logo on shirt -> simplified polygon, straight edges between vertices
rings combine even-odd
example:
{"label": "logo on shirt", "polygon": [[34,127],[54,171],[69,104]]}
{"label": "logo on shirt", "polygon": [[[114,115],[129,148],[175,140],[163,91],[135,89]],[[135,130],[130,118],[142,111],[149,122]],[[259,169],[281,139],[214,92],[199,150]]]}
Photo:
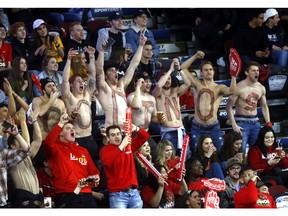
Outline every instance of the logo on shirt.
{"label": "logo on shirt", "polygon": [[83,155],[80,157],[79,158],[75,157],[76,156],[71,153],[70,154],[70,160],[78,161],[81,165],[87,165],[87,161],[85,155]]}

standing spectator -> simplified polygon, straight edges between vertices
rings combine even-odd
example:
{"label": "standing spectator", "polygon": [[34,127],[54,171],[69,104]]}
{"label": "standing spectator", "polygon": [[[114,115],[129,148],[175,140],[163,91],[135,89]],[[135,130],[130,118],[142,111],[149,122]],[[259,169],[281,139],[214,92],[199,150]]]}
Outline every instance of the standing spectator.
{"label": "standing spectator", "polygon": [[[203,61],[200,65],[200,73],[204,79],[198,79],[192,76],[189,71],[185,70],[185,72],[190,79],[192,84],[195,88],[194,96],[195,108],[195,114],[192,120],[191,134],[191,138],[190,147],[192,152],[195,152],[198,141],[200,136],[204,134],[208,134],[212,137],[213,143],[219,153],[221,147],[223,143],[223,137],[218,118],[217,112],[221,101],[224,96],[228,96],[234,93],[236,85],[236,78],[240,70],[239,67],[239,59],[237,59],[237,52],[233,49],[230,53],[231,57],[238,63],[238,67],[230,69],[231,82],[229,87],[223,84],[218,85],[214,80],[214,76],[215,72],[213,66],[213,64],[209,61]],[[198,52],[183,63],[182,62],[181,68],[188,68],[192,62],[199,58],[204,58],[204,53],[198,50]]]}
{"label": "standing spectator", "polygon": [[32,44],[30,44],[28,38],[27,40],[27,35],[25,23],[23,22],[17,22],[13,24],[12,24],[9,29],[9,34],[12,38],[11,37],[12,56],[13,60],[17,57],[21,57],[27,59],[28,63],[30,60],[31,56]]}
{"label": "standing spectator", "polygon": [[32,57],[31,58],[31,62],[29,62],[29,70],[31,70],[31,73],[35,73],[37,75],[39,74],[42,68],[42,62],[44,58],[44,57],[48,56],[49,57],[53,57],[56,59],[57,63],[59,63],[63,61],[64,53],[64,48],[61,39],[58,35],[54,34],[49,34],[47,27],[47,23],[43,20],[41,19],[37,19],[33,22],[34,44],[34,52]]}
{"label": "standing spectator", "polygon": [[[33,140],[31,143],[31,154],[21,162],[14,167],[10,168],[9,173],[13,182],[13,187],[12,191],[13,195],[12,200],[13,207],[24,208],[41,208],[44,202],[44,198],[42,193],[39,188],[39,184],[37,176],[36,171],[33,165],[32,160],[35,156],[40,148],[42,140],[42,136],[40,128],[37,121],[39,110],[35,109],[30,115],[31,120],[33,124]],[[26,113],[22,107],[17,114],[17,116],[21,124],[22,136],[30,146],[30,138],[28,128],[26,122]],[[11,137],[13,139],[8,139],[8,145],[12,148],[18,148],[19,144]]]}
{"label": "standing spectator", "polygon": [[228,158],[226,165],[225,170],[226,168],[226,174],[225,183],[226,183],[225,187],[225,191],[220,193],[220,205],[219,203],[220,208],[234,208],[234,197],[235,193],[239,190],[241,186],[239,178],[240,178],[239,174],[241,170],[242,166],[242,162],[237,158],[233,157],[229,159]]}
{"label": "standing spectator", "polygon": [[184,83],[180,87],[178,84],[178,80],[175,76],[171,76],[171,73],[180,67],[179,59],[174,58],[168,71],[160,78],[155,87],[152,94],[156,99],[156,105],[158,111],[163,111],[165,117],[165,121],[161,122],[161,129],[160,133],[161,135],[161,139],[166,139],[170,140],[173,144],[176,155],[180,156],[184,137],[186,132],[183,123],[182,118],[179,101],[179,97],[185,93],[189,87],[191,83],[186,75],[183,70],[179,71],[183,79]]}
{"label": "standing spectator", "polygon": [[247,159],[250,166],[255,170],[262,170],[261,175],[261,180],[268,181],[272,179],[276,181],[276,183],[288,187],[288,175],[287,171],[282,171],[282,169],[288,168],[288,158],[284,150],[277,152],[276,148],[278,147],[276,141],[276,137],[273,128],[265,126],[260,129],[255,145],[251,148],[249,150]]}
{"label": "standing spectator", "polygon": [[[11,73],[9,78],[8,79],[14,92],[20,97],[28,104],[30,104],[31,103],[34,96],[33,91],[33,85],[32,80],[29,73],[28,74],[28,69],[26,59],[23,57],[16,57],[13,61]],[[17,109],[18,111],[21,107],[17,104]]]}
{"label": "standing spectator", "polygon": [[109,202],[111,208],[142,208],[143,202],[137,189],[138,187],[137,175],[135,167],[134,158],[134,152],[148,140],[150,136],[144,129],[137,127],[132,123],[132,132],[136,131],[136,135],[132,138],[126,135],[122,140],[121,128],[116,125],[111,125],[106,128],[106,133],[108,140],[108,145],[102,147],[100,155],[101,155],[101,161],[108,180]]}
{"label": "standing spectator", "polygon": [[[59,65],[55,57],[51,56],[45,56],[43,59],[43,66],[42,64],[43,71],[38,74],[37,76],[39,80],[46,78],[49,78],[53,80],[56,87],[58,91],[60,96],[62,95],[61,87],[62,81],[62,77],[58,70],[59,69]],[[34,83],[33,89],[34,91],[34,95],[37,97],[41,96],[41,92],[40,91]]]}
{"label": "standing spectator", "polygon": [[212,140],[211,136],[207,134],[202,134],[204,135],[201,135],[198,141],[196,150],[194,154],[192,156],[198,159],[201,163],[204,169],[204,173],[205,177],[210,178],[217,178],[223,180],[224,178],[223,172],[221,168],[220,161],[217,154],[217,150],[212,141]]}
{"label": "standing spectator", "polygon": [[131,44],[133,52],[135,53],[139,44],[139,39],[141,34],[142,34],[152,43],[153,49],[153,57],[156,58],[159,56],[160,52],[154,38],[153,32],[148,30],[146,27],[148,23],[148,16],[150,16],[148,12],[144,10],[140,9],[133,15],[133,19],[134,25],[132,27],[125,32],[126,42]]}
{"label": "standing spectator", "polygon": [[111,27],[105,28],[101,28],[98,32],[98,37],[97,41],[96,46],[97,51],[100,52],[100,48],[102,45],[103,40],[107,40],[110,37],[114,39],[116,41],[115,42],[111,47],[111,48],[106,51],[104,56],[104,60],[106,61],[109,60],[112,51],[114,47],[121,47],[125,48],[126,42],[126,40],[124,32],[120,31],[122,30],[123,21],[122,23],[122,13],[120,12],[113,12],[109,15],[108,19],[110,26]]}
{"label": "standing spectator", "polygon": [[13,61],[12,54],[12,49],[11,44],[6,42],[5,40],[7,35],[7,30],[5,26],[1,23],[0,24],[0,72],[4,70],[9,70],[11,69],[12,59]]}
{"label": "standing spectator", "polygon": [[62,77],[63,79],[62,86],[62,98],[66,106],[69,116],[71,116],[71,122],[72,122],[76,132],[75,137],[77,142],[81,146],[87,149],[96,165],[98,163],[99,157],[98,153],[99,153],[97,145],[92,134],[92,115],[91,106],[92,96],[96,88],[96,80],[95,57],[95,48],[88,46],[87,51],[90,60],[88,68],[89,72],[89,76],[86,82],[79,74],[75,74],[69,78],[70,71],[72,58],[79,52],[72,49],[68,52],[68,57],[64,69]]}
{"label": "standing spectator", "polygon": [[151,91],[153,91],[160,76],[160,72],[162,72],[162,65],[157,59],[153,58],[153,46],[151,42],[152,41],[147,40],[144,46],[140,62],[135,73],[137,74],[140,73],[147,72],[150,77],[152,86],[151,87]]}
{"label": "standing spectator", "polygon": [[258,9],[254,8],[248,10],[244,16],[246,16],[248,21],[238,28],[234,36],[234,42],[235,48],[239,53],[243,62],[244,70],[249,62],[250,61],[255,61],[261,64],[269,64],[269,60],[270,52],[269,48],[268,39],[264,31],[262,26],[264,19],[264,15],[265,9]]}
{"label": "standing spectator", "polygon": [[[187,185],[184,178],[185,174],[185,171],[182,172],[183,177],[180,183],[181,184],[176,183],[172,181],[169,181],[168,176],[168,168],[163,165],[156,165],[156,169],[158,170],[161,175],[158,179],[151,173],[148,174],[148,178],[146,183],[143,188],[142,192],[142,196],[144,205],[144,208],[175,208],[175,204],[177,195],[181,196],[187,192],[188,191],[187,186]],[[166,180],[168,184],[164,184]]]}
{"label": "standing spectator", "polygon": [[[149,126],[151,121],[158,122],[156,106],[156,101],[154,97],[149,93],[151,88],[151,79],[149,75],[145,72],[136,75],[135,85],[136,85],[135,91],[129,94],[127,101],[128,105],[132,107],[132,120],[133,124],[137,125],[147,131],[149,130]],[[157,156],[156,150],[157,146],[156,142],[152,139],[154,138],[149,138],[149,140],[148,140],[151,150],[151,154],[154,162],[156,160]]]}
{"label": "standing spectator", "polygon": [[[111,62],[104,62],[104,51],[103,46],[100,50],[97,60],[97,79],[98,89],[99,93],[98,98],[104,110],[105,114],[105,127],[113,124],[120,125],[124,123],[126,117],[125,116],[127,106],[127,102],[125,92],[127,87],[131,81],[133,77],[136,68],[139,64],[143,47],[146,41],[146,37],[141,37],[139,46],[136,52],[131,61],[127,70],[122,78],[118,79],[117,70],[115,63]],[[107,44],[104,40],[103,45]]]}
{"label": "standing spectator", "polygon": [[232,130],[226,136],[223,144],[218,154],[218,156],[221,162],[221,166],[223,170],[224,171],[225,171],[227,166],[226,167],[227,160],[233,157],[238,158],[242,164],[245,164],[246,163],[246,159],[245,154],[242,148],[242,136],[238,133]]}
{"label": "standing spectator", "polygon": [[257,187],[256,186],[256,182],[260,180],[256,173],[249,166],[242,168],[240,174],[240,181],[242,185],[241,189],[237,192],[235,193],[234,198],[235,208],[276,208],[275,202],[273,198],[268,194],[259,192]]}
{"label": "standing spectator", "polygon": [[278,24],[280,20],[279,15],[276,9],[267,9],[264,15],[264,31],[266,34],[269,42],[269,46],[271,50],[271,54],[270,55],[272,62],[273,63],[277,64],[283,68],[287,67],[288,55],[288,38],[283,28],[280,26]]}
{"label": "standing spectator", "polygon": [[49,164],[52,174],[54,177],[55,201],[55,207],[57,208],[61,207],[68,208],[91,208],[96,207],[96,202],[92,194],[91,187],[96,187],[99,183],[99,172],[92,159],[88,151],[84,148],[80,146],[75,142],[76,132],[73,126],[73,124],[69,123],[69,118],[66,112],[61,115],[59,123],[53,128],[47,136],[44,142],[45,151],[47,155]]}
{"label": "standing spectator", "polygon": [[30,145],[25,141],[21,135],[18,130],[18,128],[11,117],[7,118],[8,122],[13,125],[13,127],[7,131],[5,131],[8,139],[8,133],[10,134],[9,136],[13,136],[14,140],[16,140],[19,144],[19,149],[18,147],[13,149],[9,148],[0,148],[0,156],[1,158],[0,163],[2,168],[1,169],[0,177],[1,175],[0,187],[0,208],[9,207],[7,206],[8,196],[8,188],[7,181],[8,177],[7,175],[8,171],[11,167],[15,166],[25,159],[31,152]]}
{"label": "standing spectator", "polygon": [[[242,138],[242,147],[246,156],[247,153],[246,148],[247,142],[251,148],[255,143],[261,126],[259,120],[257,116],[257,106],[259,101],[265,121],[268,126],[272,127],[272,122],[270,122],[270,117],[269,110],[266,99],[266,89],[262,84],[258,82],[259,74],[259,63],[255,62],[250,62],[245,70],[246,79],[239,82],[236,87],[235,93],[229,97],[226,108],[230,122],[234,131],[241,134]],[[235,104],[235,117],[232,109]]]}

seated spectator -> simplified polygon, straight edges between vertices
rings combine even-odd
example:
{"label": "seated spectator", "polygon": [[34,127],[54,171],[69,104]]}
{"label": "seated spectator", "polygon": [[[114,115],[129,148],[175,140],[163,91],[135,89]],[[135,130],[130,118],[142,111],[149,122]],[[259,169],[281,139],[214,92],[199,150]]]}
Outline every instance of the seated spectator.
{"label": "seated spectator", "polygon": [[12,48],[10,44],[5,41],[7,34],[7,30],[5,26],[1,23],[0,24],[0,73],[1,71],[10,70],[13,58],[12,60]]}
{"label": "seated spectator", "polygon": [[[238,52],[241,57],[243,64],[243,69],[245,69],[249,61],[255,61],[261,64],[269,64],[270,49],[269,48],[268,39],[266,35],[263,30],[262,26],[264,18],[264,9],[250,9],[245,15],[248,21],[241,26],[237,29],[235,34],[234,41],[235,48]],[[244,73],[240,75],[245,76]]]}
{"label": "seated spectator", "polygon": [[225,169],[226,173],[225,184],[226,182],[225,191],[220,193],[220,205],[219,203],[220,208],[234,208],[234,194],[241,188],[239,172],[240,173],[242,167],[242,163],[241,162],[238,158],[233,157],[229,159],[228,158]]}
{"label": "seated spectator", "polygon": [[30,64],[31,72],[36,74],[37,75],[39,74],[42,69],[42,62],[45,56],[46,57],[53,57],[57,60],[56,61],[58,64],[63,61],[64,53],[64,48],[61,40],[60,37],[55,34],[49,34],[47,27],[47,23],[42,19],[38,19],[33,22],[34,44],[34,50],[33,57],[31,57],[31,62],[29,62]]}
{"label": "seated spectator", "polygon": [[242,148],[242,136],[238,133],[232,130],[226,136],[218,154],[219,160],[220,158],[221,165],[223,172],[226,170],[226,164],[228,159],[234,157],[238,158],[242,164],[245,164],[246,163],[246,159],[245,154]]}
{"label": "seated spectator", "polygon": [[285,34],[284,29],[280,26],[278,24],[280,20],[279,15],[276,9],[267,9],[264,15],[264,31],[266,34],[269,42],[269,46],[271,50],[270,58],[272,63],[277,64],[283,68],[287,67],[288,57],[288,36],[286,35]]}
{"label": "seated spectator", "polygon": [[247,166],[247,167],[242,168],[240,174],[240,181],[242,185],[241,189],[237,192],[236,192],[234,196],[235,208],[276,208],[275,202],[273,198],[269,194],[260,192],[256,186],[257,183],[260,179],[251,167]]}
{"label": "seated spectator", "polygon": [[21,57],[25,58],[29,62],[32,55],[31,56],[31,51],[33,48],[29,41],[27,37],[26,27],[24,22],[17,22],[13,24],[12,24],[9,29],[9,34],[11,37],[12,56],[14,60],[17,57]]}
{"label": "seated spectator", "polygon": [[151,43],[153,48],[153,57],[156,58],[159,56],[160,52],[154,38],[153,32],[148,30],[146,27],[148,23],[148,16],[150,16],[149,12],[144,10],[143,10],[139,10],[134,14],[133,19],[134,25],[128,30],[126,31],[125,35],[126,39],[126,43],[130,43],[132,47],[133,52],[136,53],[137,48],[139,44],[139,40],[140,36],[139,32],[143,34]]}
{"label": "seated spectator", "polygon": [[[11,73],[9,78],[8,79],[12,88],[16,95],[17,95],[23,99],[28,105],[31,103],[34,96],[33,91],[33,84],[30,75],[27,70],[28,68],[26,60],[24,57],[16,57],[13,61]],[[20,104],[16,102],[17,110],[21,109],[20,108]]]}
{"label": "seated spectator", "polygon": [[179,206],[176,205],[176,208],[203,208],[201,207],[202,201],[199,192],[196,190],[188,190],[182,197],[181,202],[182,200],[182,204],[183,205]]}
{"label": "seated spectator", "polygon": [[260,177],[262,181],[266,181],[273,180],[278,184],[288,187],[288,172],[281,170],[288,168],[288,157],[284,150],[277,153],[276,149],[278,146],[276,142],[276,136],[272,127],[265,126],[260,129],[255,145],[250,148],[248,153],[247,160],[252,169],[260,172]]}
{"label": "seated spectator", "polygon": [[[85,40],[84,36],[84,29],[80,22],[72,22],[69,27],[69,34],[68,38],[65,43],[64,59],[66,60],[68,57],[68,53],[71,48],[72,48],[75,50],[81,51],[85,51],[87,46],[88,46],[88,42]],[[87,60],[89,63],[89,58],[88,54],[85,54]]]}
{"label": "seated spectator", "polygon": [[[39,80],[43,79],[47,77],[51,79],[55,82],[55,84],[60,96],[62,95],[61,85],[62,83],[62,77],[60,73],[58,71],[59,65],[55,57],[51,56],[46,56],[43,60],[43,64],[42,68],[45,69],[37,75],[37,76]],[[33,88],[35,97],[37,97],[41,96],[41,92],[34,83],[34,84]],[[42,88],[44,88],[43,86]]]}
{"label": "seated spectator", "polygon": [[110,26],[111,27],[105,28],[101,28],[98,32],[98,37],[96,45],[96,48],[99,53],[100,49],[100,45],[101,47],[102,45],[103,40],[107,40],[110,37],[114,39],[115,41],[111,48],[106,51],[104,56],[104,60],[106,61],[109,60],[112,51],[114,47],[121,47],[125,48],[126,42],[126,40],[124,32],[121,31],[123,23],[122,20],[122,12],[113,12],[109,15],[108,19]]}
{"label": "seated spectator", "polygon": [[210,178],[217,178],[223,180],[224,180],[224,177],[223,172],[221,168],[220,161],[217,154],[217,150],[212,141],[211,136],[207,134],[202,134],[204,135],[201,135],[197,144],[196,150],[194,154],[192,156],[198,159],[201,163],[204,169],[204,173],[205,177]]}
{"label": "seated spectator", "polygon": [[186,182],[184,181],[185,172],[183,172],[183,177],[180,183],[181,184],[176,183],[172,181],[169,181],[168,176],[168,169],[163,165],[156,165],[156,168],[162,176],[157,179],[150,171],[146,183],[143,187],[142,191],[143,207],[146,208],[175,208],[176,196],[181,196],[187,192],[188,191]]}

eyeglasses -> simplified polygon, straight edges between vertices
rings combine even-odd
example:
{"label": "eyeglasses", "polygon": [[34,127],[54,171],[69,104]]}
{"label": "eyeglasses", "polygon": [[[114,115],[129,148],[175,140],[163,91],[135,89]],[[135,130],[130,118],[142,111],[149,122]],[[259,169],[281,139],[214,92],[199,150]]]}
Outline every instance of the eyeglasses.
{"label": "eyeglasses", "polygon": [[241,167],[231,167],[233,168],[230,168],[228,169],[234,172],[237,171],[239,172],[241,169]]}

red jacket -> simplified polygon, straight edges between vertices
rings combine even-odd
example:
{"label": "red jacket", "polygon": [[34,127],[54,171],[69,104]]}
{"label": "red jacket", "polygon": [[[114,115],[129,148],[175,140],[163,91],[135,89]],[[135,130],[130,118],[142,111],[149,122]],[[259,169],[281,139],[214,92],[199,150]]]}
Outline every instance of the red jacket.
{"label": "red jacket", "polygon": [[[57,124],[50,132],[45,139],[44,144],[45,150],[48,158],[48,162],[53,176],[54,176],[54,187],[55,193],[69,193],[73,192],[77,185],[78,181],[82,178],[86,178],[91,175],[100,174],[91,157],[87,149],[80,146],[75,142],[73,143],[67,143],[61,142],[58,138],[60,133],[63,129]],[[81,192],[86,193],[92,193],[91,187],[88,186],[81,189]]]}
{"label": "red jacket", "polygon": [[108,143],[108,145],[103,147],[100,152],[100,158],[106,175],[108,180],[108,184],[107,186],[109,192],[118,192],[132,186],[138,187],[138,184],[136,170],[134,162],[134,152],[140,147],[149,139],[150,135],[144,129],[140,128],[141,129],[137,132],[137,136],[133,137],[131,146],[132,152],[120,151],[117,144],[115,145]]}
{"label": "red jacket", "polygon": [[254,145],[256,146],[250,147],[247,158],[248,165],[249,163],[253,170],[262,169],[264,170],[264,173],[267,172],[271,171],[273,167],[277,166],[281,168],[281,169],[285,169],[288,168],[288,158],[286,155],[285,157],[281,159],[279,163],[275,165],[269,166],[266,164],[268,160],[276,155],[276,149],[271,147],[270,147],[266,157],[263,155],[258,146]]}
{"label": "red jacket", "polygon": [[259,192],[258,189],[253,181],[248,182],[248,187],[242,187],[239,191],[235,193],[234,198],[235,208],[276,208],[276,205],[274,199],[268,194]]}

